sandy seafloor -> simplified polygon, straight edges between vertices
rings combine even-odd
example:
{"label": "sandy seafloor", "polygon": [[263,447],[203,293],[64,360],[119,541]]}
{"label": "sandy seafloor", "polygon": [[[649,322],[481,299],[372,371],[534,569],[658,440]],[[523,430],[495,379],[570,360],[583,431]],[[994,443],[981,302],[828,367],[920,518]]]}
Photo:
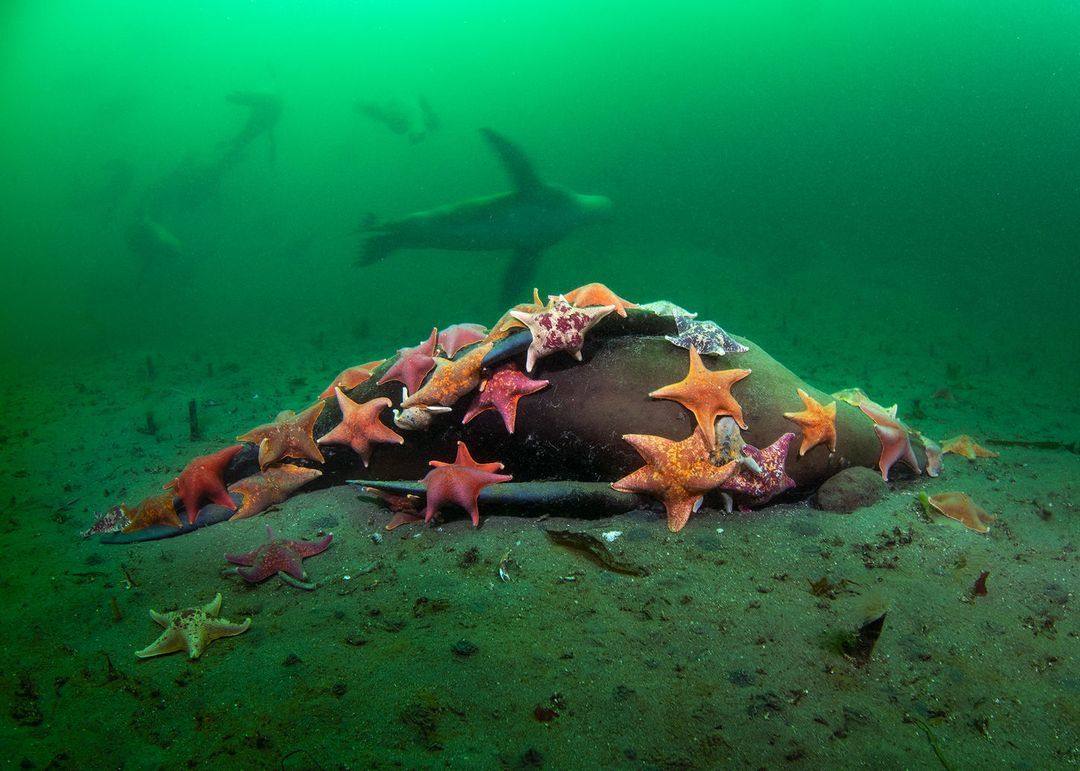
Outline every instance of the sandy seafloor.
{"label": "sandy seafloor", "polygon": [[[458,519],[433,529],[404,527],[375,542],[389,515],[344,487],[302,494],[260,517],[158,542],[109,547],[78,537],[97,511],[153,493],[193,456],[219,447],[282,408],[303,408],[336,371],[420,338],[394,328],[386,341],[281,333],[231,348],[219,339],[198,355],[182,348],[155,351],[156,379],[147,378],[143,352],[94,352],[5,375],[0,451],[3,480],[3,598],[0,763],[30,768],[225,766],[307,768],[420,766],[593,767],[1071,767],[1080,763],[1076,614],[1079,457],[1068,452],[1001,448],[1000,459],[971,462],[951,455],[940,479],[896,479],[884,501],[850,515],[822,512],[804,501],[731,516],[703,510],[677,535],[652,511],[593,521],[548,519],[543,526],[621,532],[613,551],[651,571],[643,578],[614,574],[548,542],[535,520],[491,516],[477,532]],[[812,338],[761,315],[729,328],[755,340],[809,381],[827,390],[859,384],[930,435],[1076,440],[1075,374],[1049,372],[1020,347],[1004,367],[987,369],[963,339],[933,350],[883,319],[878,327],[819,326]],[[307,593],[273,579],[256,587],[219,575],[225,551],[247,551],[261,541],[266,523],[290,538],[335,534],[329,551],[304,563],[319,588]],[[220,590],[227,619],[253,618],[248,634],[215,642],[193,663],[180,654],[140,661],[132,654],[159,634],[147,612],[206,603]],[[1000,518],[986,537],[921,515],[918,490],[963,490]],[[884,630],[869,665],[859,668],[834,650],[835,636],[854,629],[870,609],[888,607]],[[205,440],[187,438],[187,399],[200,400]],[[852,581],[833,598],[812,595],[809,580]],[[161,428],[156,438],[137,432],[150,408]],[[972,598],[969,591],[981,571],[989,571],[987,596]],[[496,565],[511,550],[510,582],[499,581]],[[916,398],[925,418],[910,416]]]}

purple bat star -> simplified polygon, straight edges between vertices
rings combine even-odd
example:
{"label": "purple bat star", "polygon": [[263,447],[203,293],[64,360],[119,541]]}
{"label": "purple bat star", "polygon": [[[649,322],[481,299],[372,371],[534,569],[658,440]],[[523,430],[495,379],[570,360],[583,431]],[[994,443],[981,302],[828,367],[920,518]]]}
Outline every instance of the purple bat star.
{"label": "purple bat star", "polygon": [[748,445],[743,448],[744,455],[755,460],[762,471],[756,474],[751,468],[744,465],[721,486],[721,490],[728,490],[741,495],[747,499],[747,504],[739,507],[744,510],[761,505],[787,490],[795,486],[794,480],[786,474],[785,462],[789,446],[795,437],[794,432],[784,434],[766,448],[760,449]]}

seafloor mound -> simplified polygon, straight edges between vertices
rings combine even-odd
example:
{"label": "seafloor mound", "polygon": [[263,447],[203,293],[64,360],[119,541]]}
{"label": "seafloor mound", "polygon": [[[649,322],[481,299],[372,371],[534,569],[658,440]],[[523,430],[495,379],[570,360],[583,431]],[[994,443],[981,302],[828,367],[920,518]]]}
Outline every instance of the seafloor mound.
{"label": "seafloor mound", "polygon": [[489,328],[476,324],[454,324],[390,358],[345,369],[314,403],[299,413],[290,411],[237,437],[241,444],[193,460],[164,492],[133,507],[115,506],[89,530],[111,543],[167,537],[225,520],[254,516],[308,485],[332,486],[362,475],[356,485],[380,497],[399,514],[391,524],[438,517],[449,504],[464,510],[479,524],[479,507],[505,507],[523,514],[539,510],[592,515],[662,503],[671,529],[677,532],[704,502],[729,509],[760,507],[779,496],[806,494],[842,469],[857,466],[877,468],[885,479],[897,463],[936,476],[940,465],[940,448],[856,388],[828,395],[810,386],[750,342],[668,302],[631,304],[597,283],[514,307]]}

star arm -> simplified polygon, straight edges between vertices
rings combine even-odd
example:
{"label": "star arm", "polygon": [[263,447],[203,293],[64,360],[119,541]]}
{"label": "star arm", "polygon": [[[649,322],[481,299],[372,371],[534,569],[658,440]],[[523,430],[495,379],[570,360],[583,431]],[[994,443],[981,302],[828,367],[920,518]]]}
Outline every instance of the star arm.
{"label": "star arm", "polygon": [[148,646],[134,653],[137,658],[148,658],[160,655],[171,653],[185,648],[183,640],[173,629],[166,629],[155,641]]}

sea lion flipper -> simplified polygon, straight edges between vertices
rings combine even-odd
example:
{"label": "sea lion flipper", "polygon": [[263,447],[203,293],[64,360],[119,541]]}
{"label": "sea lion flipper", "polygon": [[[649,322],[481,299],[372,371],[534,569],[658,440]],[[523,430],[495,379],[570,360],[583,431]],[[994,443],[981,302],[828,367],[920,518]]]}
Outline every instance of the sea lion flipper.
{"label": "sea lion flipper", "polygon": [[501,293],[501,299],[504,305],[513,305],[515,298],[520,295],[523,287],[531,286],[531,282],[541,253],[541,249],[532,247],[518,247],[513,252],[503,278]]}
{"label": "sea lion flipper", "polygon": [[539,190],[544,186],[531,163],[520,148],[500,134],[489,128],[482,128],[480,131],[502,162],[516,190],[522,193],[527,193]]}

